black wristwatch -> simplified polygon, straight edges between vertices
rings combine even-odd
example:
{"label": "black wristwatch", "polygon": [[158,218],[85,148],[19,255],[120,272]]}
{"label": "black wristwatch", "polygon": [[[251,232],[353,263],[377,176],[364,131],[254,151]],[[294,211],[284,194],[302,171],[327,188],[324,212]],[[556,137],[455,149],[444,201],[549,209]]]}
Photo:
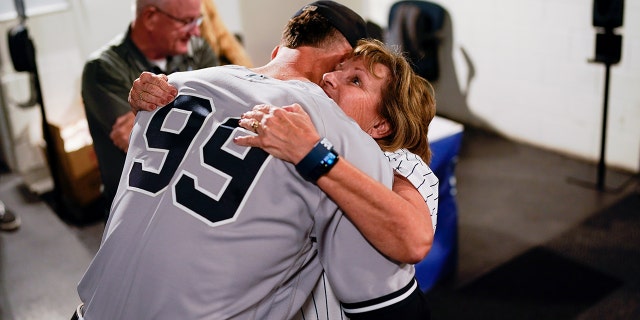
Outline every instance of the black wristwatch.
{"label": "black wristwatch", "polygon": [[306,180],[315,183],[321,176],[325,174],[336,164],[339,159],[338,153],[333,148],[333,146],[325,137],[319,141],[305,157],[295,166],[300,175]]}

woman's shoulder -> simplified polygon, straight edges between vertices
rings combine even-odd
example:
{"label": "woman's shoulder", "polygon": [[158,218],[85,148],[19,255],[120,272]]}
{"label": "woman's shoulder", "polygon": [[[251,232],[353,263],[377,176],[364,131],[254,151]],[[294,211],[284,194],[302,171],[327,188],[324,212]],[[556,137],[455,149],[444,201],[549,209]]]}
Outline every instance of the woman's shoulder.
{"label": "woman's shoulder", "polygon": [[408,177],[417,173],[422,176],[432,174],[431,168],[417,155],[413,153],[406,149],[403,148],[392,151],[385,151],[384,154],[388,160],[393,169],[402,175]]}
{"label": "woman's shoulder", "polygon": [[435,174],[427,164],[417,155],[405,149],[400,149],[393,151],[385,151],[384,153],[389,161],[391,166],[396,172],[409,180],[423,196],[426,199],[435,194],[437,199],[439,180]]}
{"label": "woman's shoulder", "polygon": [[419,156],[404,148],[403,148],[392,151],[384,151],[384,153],[387,158],[392,164],[396,163],[403,166],[410,163],[421,165],[428,166]]}

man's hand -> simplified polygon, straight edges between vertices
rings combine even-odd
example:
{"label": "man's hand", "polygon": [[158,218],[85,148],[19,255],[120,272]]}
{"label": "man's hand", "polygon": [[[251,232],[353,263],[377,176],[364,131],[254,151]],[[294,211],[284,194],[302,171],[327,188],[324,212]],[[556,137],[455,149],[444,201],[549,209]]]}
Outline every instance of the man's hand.
{"label": "man's hand", "polygon": [[127,112],[127,113],[117,118],[117,119],[112,128],[110,135],[110,137],[114,144],[115,145],[126,153],[128,149],[130,136],[134,123],[135,119],[135,115],[131,112]]}
{"label": "man's hand", "polygon": [[129,94],[128,101],[132,109],[134,116],[139,110],[148,111],[155,110],[158,106],[163,106],[171,102],[177,94],[177,89],[168,83],[168,79],[166,75],[162,74],[158,75],[144,71],[134,82]]}

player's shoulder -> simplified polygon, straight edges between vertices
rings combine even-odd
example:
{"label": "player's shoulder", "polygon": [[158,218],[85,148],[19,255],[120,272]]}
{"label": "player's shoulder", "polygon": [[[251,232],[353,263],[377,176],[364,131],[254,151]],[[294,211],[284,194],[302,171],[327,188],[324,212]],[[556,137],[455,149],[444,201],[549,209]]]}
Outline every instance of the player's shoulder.
{"label": "player's shoulder", "polygon": [[350,132],[357,132],[356,136],[364,133],[353,119],[346,115],[342,109],[330,98],[324,92],[320,86],[309,82],[301,84],[299,89],[302,89],[299,95],[300,102],[298,102],[301,106],[309,115],[320,135],[326,136],[332,133],[345,131]]}
{"label": "player's shoulder", "polygon": [[191,82],[196,82],[202,85],[209,83],[212,84],[217,81],[217,79],[230,76],[240,76],[248,71],[245,67],[232,65],[227,65],[223,66],[217,66],[198,69],[194,70],[174,72],[167,76],[169,83],[177,87],[183,86]]}

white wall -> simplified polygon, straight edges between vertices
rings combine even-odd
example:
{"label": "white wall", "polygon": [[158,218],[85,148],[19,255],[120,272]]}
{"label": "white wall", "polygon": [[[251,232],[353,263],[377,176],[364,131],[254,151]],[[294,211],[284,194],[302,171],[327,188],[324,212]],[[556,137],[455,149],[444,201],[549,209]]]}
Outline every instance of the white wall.
{"label": "white wall", "polygon": [[[243,25],[244,43],[255,65],[259,65],[267,63],[270,59],[271,52],[279,42],[282,31],[288,20],[295,13],[306,4],[313,0],[238,0],[243,17]],[[363,0],[344,0],[338,2],[343,3],[357,12],[362,12]]]}
{"label": "white wall", "polygon": [[[487,127],[511,138],[596,162],[599,155],[604,83],[604,65],[586,62],[594,56],[595,29],[591,25],[591,1],[577,0],[442,0],[437,2],[447,9],[451,18],[451,39],[441,58],[449,64],[437,84],[438,113],[461,121]],[[131,0],[69,0],[70,8],[64,11],[30,17],[28,21],[29,30],[36,44],[46,108],[52,118],[69,115],[81,110],[79,88],[82,65],[86,56],[118,33],[124,31],[131,16]],[[623,37],[622,62],[611,69],[608,133],[606,156],[608,165],[638,172],[640,153],[640,13],[640,1],[627,0],[625,4],[624,27],[619,30]],[[268,62],[270,51],[277,44],[281,30],[289,16],[309,0],[215,0],[231,31],[243,33],[248,52],[256,65]],[[388,10],[393,0],[351,0],[340,1],[382,26],[386,26]],[[20,95],[25,89],[23,76],[15,76],[9,60],[5,40],[0,42],[1,73],[6,95]],[[10,120],[22,131],[25,123],[37,119],[37,112],[28,113],[23,110]],[[0,31],[4,34],[16,21],[0,22]]]}
{"label": "white wall", "polygon": [[[451,16],[453,41],[448,52],[440,52],[454,62],[454,69],[439,80],[448,86],[438,92],[438,112],[460,120],[484,126],[514,139],[593,161],[599,160],[601,127],[603,109],[605,65],[587,62],[594,57],[596,29],[591,25],[593,1],[575,0],[556,1],[552,0],[441,0],[436,2],[445,7]],[[640,1],[626,0],[624,15],[624,27],[617,31],[623,35],[622,61],[611,68],[606,154],[607,164],[637,172],[640,156],[640,61]],[[388,10],[393,0],[369,0],[370,18],[386,27]],[[458,93],[451,91],[451,77],[457,77]],[[470,82],[465,81],[470,72],[473,76]],[[465,59],[469,60],[473,68],[469,68]]]}
{"label": "white wall", "polygon": [[[515,2],[506,0],[477,1],[447,1],[442,4],[449,8],[454,22],[454,45],[466,49],[476,67],[476,77],[471,84],[467,102],[470,112],[498,131],[513,138],[590,159],[597,159],[599,152],[604,90],[605,68],[602,64],[589,63],[595,52],[595,28],[591,26],[592,1],[546,1],[532,0]],[[640,139],[640,71],[640,2],[627,0],[623,27],[620,31],[623,36],[622,61],[611,69],[606,158],[610,164],[638,171]]]}
{"label": "white wall", "polygon": [[[80,79],[83,63],[90,52],[98,48],[118,33],[124,31],[131,16],[131,0],[98,1],[92,0],[68,0],[68,6],[62,9],[56,8],[52,11],[27,12],[28,16],[26,24],[36,49],[36,56],[47,117],[50,122],[62,123],[84,117],[80,93]],[[10,147],[17,151],[7,159],[13,171],[25,173],[44,167],[45,162],[41,148],[42,143],[41,118],[38,106],[27,108],[19,108],[16,103],[28,100],[30,90],[28,73],[15,73],[10,59],[5,36],[10,28],[18,24],[18,19],[14,17],[0,22],[0,28],[3,38],[0,42],[0,78],[5,96],[4,102],[12,139],[3,139],[3,147],[7,147],[7,140],[12,140]]]}

